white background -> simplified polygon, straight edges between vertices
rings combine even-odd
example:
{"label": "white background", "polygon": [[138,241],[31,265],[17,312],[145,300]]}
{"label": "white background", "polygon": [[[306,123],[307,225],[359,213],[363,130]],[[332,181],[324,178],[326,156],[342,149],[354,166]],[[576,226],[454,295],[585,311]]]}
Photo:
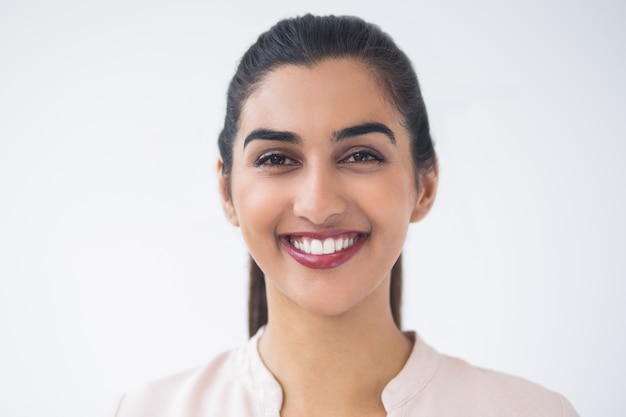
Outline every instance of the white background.
{"label": "white background", "polygon": [[238,231],[226,222],[218,201],[215,170],[216,141],[224,115],[226,86],[241,55],[257,36],[280,18],[311,12],[361,15],[389,32],[415,63],[429,111],[441,165],[440,192],[432,214],[422,223],[412,226],[406,248],[405,327],[416,329],[439,351],[462,357],[477,365],[519,375],[565,394],[583,416],[625,416],[624,379],[626,372],[626,227],[625,223],[626,93],[626,4],[622,1],[536,0],[322,1],[204,2],[182,1],[0,1],[0,416],[99,416],[124,391],[157,377],[201,364],[222,350],[240,345],[246,338],[246,252]]}

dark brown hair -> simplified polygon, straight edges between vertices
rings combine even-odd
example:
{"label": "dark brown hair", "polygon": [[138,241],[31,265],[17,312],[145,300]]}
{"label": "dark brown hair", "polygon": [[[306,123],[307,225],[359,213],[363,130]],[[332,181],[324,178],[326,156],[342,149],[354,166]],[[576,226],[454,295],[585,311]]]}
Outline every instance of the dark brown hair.
{"label": "dark brown hair", "polygon": [[[371,70],[387,97],[402,117],[402,121],[409,134],[416,181],[419,188],[419,173],[430,171],[436,164],[436,157],[429,129],[428,117],[416,74],[408,57],[400,50],[392,39],[377,26],[355,17],[343,16],[315,16],[310,15],[282,20],[260,36],[243,56],[228,89],[226,115],[223,129],[217,141],[223,163],[222,176],[229,177],[232,167],[233,144],[239,125],[239,119],[243,105],[254,89],[270,71],[285,65],[298,65],[311,67],[322,60],[334,58],[353,58],[361,61]],[[267,305],[264,274],[252,258],[250,265],[249,331],[251,336],[267,322]],[[402,288],[402,263],[400,257],[392,268],[391,275],[390,304],[396,326],[401,327],[400,311]]]}

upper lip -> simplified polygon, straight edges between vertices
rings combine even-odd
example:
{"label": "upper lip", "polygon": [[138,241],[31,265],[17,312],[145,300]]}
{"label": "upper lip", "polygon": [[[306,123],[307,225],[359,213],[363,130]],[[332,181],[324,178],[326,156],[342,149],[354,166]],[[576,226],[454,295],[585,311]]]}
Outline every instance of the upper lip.
{"label": "upper lip", "polygon": [[304,231],[296,232],[282,233],[278,236],[283,238],[292,237],[305,237],[313,239],[323,240],[330,237],[334,238],[343,235],[366,235],[369,233],[367,232],[355,230],[328,230],[330,231],[318,232],[312,232]]}

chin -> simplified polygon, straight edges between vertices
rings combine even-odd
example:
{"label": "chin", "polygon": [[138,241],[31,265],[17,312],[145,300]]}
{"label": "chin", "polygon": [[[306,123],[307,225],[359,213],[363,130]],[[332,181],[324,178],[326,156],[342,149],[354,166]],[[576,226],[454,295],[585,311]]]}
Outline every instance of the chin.
{"label": "chin", "polygon": [[327,289],[313,288],[308,288],[300,294],[294,294],[291,297],[287,294],[282,294],[289,298],[296,306],[309,313],[320,317],[333,318],[339,318],[344,317],[351,312],[359,310],[367,304],[371,303],[376,298],[370,296],[376,292],[377,286],[371,288],[362,288],[358,289],[338,288]]}
{"label": "chin", "polygon": [[299,305],[302,309],[313,315],[318,316],[321,318],[335,319],[340,318],[345,315],[352,310],[356,303],[329,303],[327,302],[320,305],[320,303],[312,303],[304,305],[300,304]]}

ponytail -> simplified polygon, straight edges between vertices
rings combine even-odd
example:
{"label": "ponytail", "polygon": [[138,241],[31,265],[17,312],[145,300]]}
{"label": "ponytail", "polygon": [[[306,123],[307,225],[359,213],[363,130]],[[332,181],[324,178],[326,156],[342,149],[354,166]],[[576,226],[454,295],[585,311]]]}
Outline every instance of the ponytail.
{"label": "ponytail", "polygon": [[263,273],[251,256],[250,261],[249,275],[250,279],[249,286],[248,321],[249,329],[249,336],[251,337],[263,326],[267,323],[268,317],[267,301],[265,279]]}
{"label": "ponytail", "polygon": [[[268,323],[268,315],[266,289],[265,277],[262,271],[251,257],[250,262],[249,275],[250,279],[249,288],[249,301],[248,314],[249,336],[251,337],[263,326]],[[402,291],[402,254],[392,268],[391,272],[390,287],[390,304],[393,319],[397,327],[401,329],[401,313]]]}
{"label": "ponytail", "polygon": [[402,279],[403,272],[402,267],[402,253],[393,266],[391,271],[390,286],[390,305],[393,319],[398,329],[402,329],[402,320],[401,313],[403,280]]}

